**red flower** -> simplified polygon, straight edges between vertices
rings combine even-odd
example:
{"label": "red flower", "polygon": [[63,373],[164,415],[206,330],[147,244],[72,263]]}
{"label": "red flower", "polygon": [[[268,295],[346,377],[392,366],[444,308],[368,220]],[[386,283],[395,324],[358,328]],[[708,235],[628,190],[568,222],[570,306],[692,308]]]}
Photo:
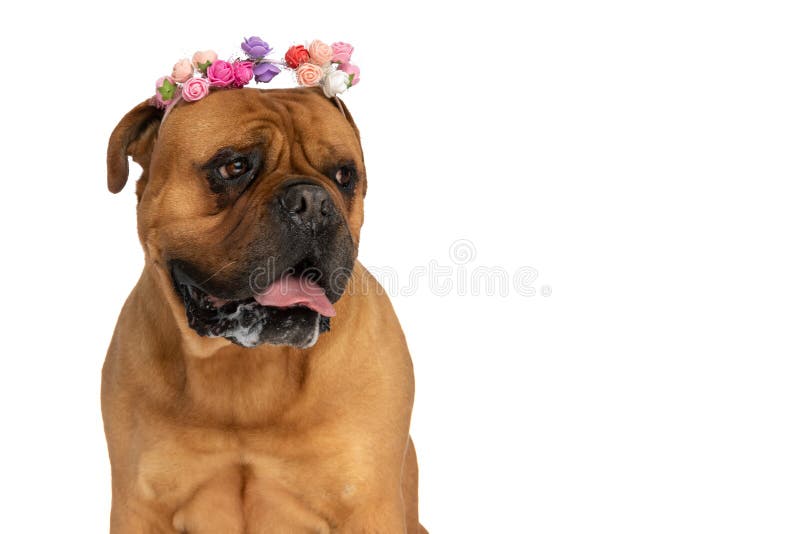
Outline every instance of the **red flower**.
{"label": "red flower", "polygon": [[291,68],[296,69],[300,65],[309,61],[309,53],[302,44],[290,47],[285,56],[286,64]]}

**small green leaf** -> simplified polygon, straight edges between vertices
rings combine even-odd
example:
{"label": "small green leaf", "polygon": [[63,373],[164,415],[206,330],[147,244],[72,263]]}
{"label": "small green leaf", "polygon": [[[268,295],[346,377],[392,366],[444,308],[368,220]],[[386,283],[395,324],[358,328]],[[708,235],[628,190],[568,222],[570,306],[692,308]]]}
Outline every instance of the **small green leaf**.
{"label": "small green leaf", "polygon": [[166,78],[158,89],[158,91],[164,101],[169,101],[174,97],[177,86],[178,85],[171,82]]}
{"label": "small green leaf", "polygon": [[208,68],[211,64],[213,62],[209,61],[204,62],[206,63],[198,64],[198,69],[201,73],[205,75]]}

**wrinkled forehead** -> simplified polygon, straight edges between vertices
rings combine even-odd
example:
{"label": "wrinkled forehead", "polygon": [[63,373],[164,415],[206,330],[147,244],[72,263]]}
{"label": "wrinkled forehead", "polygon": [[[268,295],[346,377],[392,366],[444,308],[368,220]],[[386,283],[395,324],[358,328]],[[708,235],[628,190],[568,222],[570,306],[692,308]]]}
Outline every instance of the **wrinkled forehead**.
{"label": "wrinkled forehead", "polygon": [[360,158],[360,148],[355,131],[334,102],[315,91],[299,89],[273,90],[246,89],[216,90],[201,101],[191,103],[181,102],[164,119],[159,135],[160,149],[184,151],[199,159],[210,158],[222,147],[240,148],[263,143],[277,145],[300,145],[323,152],[349,151]]}

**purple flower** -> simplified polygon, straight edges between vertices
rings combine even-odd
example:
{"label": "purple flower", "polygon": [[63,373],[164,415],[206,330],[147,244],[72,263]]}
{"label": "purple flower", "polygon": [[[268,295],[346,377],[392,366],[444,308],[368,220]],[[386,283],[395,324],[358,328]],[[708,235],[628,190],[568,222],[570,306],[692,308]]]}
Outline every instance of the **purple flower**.
{"label": "purple flower", "polygon": [[248,38],[245,38],[241,45],[242,50],[252,59],[261,59],[272,51],[267,42],[263,41],[260,37],[254,36]]}
{"label": "purple flower", "polygon": [[255,82],[269,83],[276,75],[280,73],[280,68],[272,63],[262,62],[263,63],[258,63],[253,66],[253,72],[255,76]]}

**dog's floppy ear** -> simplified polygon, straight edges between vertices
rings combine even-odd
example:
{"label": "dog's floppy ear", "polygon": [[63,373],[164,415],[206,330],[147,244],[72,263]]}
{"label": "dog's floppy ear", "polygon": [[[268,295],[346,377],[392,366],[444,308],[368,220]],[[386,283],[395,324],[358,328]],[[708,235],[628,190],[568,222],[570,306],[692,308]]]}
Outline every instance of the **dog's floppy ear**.
{"label": "dog's floppy ear", "polygon": [[329,99],[343,114],[355,132],[355,133],[360,144],[361,141],[360,138],[360,133],[356,125],[352,116],[342,100],[338,97],[334,97]]}
{"label": "dog's floppy ear", "polygon": [[[129,172],[128,155],[144,169],[141,181],[144,184],[149,166],[150,157],[164,111],[151,105],[148,100],[141,103],[128,112],[119,122],[110,136],[107,152],[107,183],[109,191],[116,194],[123,189],[128,179]],[[141,196],[141,188],[137,186],[137,195]]]}

